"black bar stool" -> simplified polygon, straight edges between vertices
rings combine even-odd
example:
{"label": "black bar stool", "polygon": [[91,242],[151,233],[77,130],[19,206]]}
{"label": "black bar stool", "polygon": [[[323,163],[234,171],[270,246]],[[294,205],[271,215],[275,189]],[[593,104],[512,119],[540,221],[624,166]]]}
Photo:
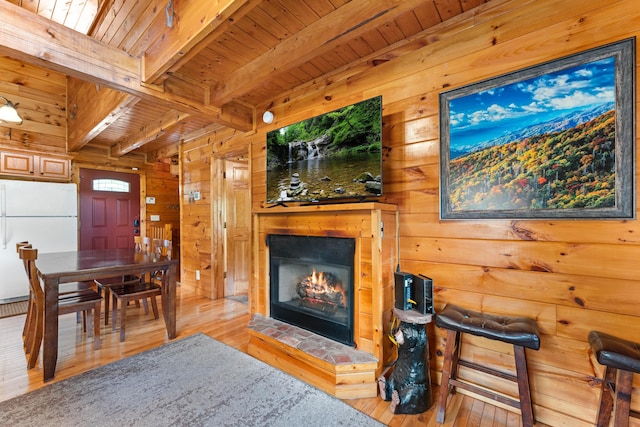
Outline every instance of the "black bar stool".
{"label": "black bar stool", "polygon": [[[454,393],[457,387],[473,392],[485,397],[521,410],[523,425],[528,427],[533,425],[534,420],[526,358],[525,347],[535,350],[540,349],[540,342],[537,321],[524,317],[501,316],[473,311],[449,304],[441,312],[436,315],[436,326],[447,330],[442,377],[438,401],[436,419],[438,423],[444,423],[448,395]],[[516,369],[516,375],[507,374],[488,367],[460,359],[461,337],[462,333],[467,333],[493,340],[505,342],[513,345]],[[517,399],[493,392],[466,381],[460,380],[457,375],[459,365],[487,374],[518,383],[519,395]]]}
{"label": "black bar stool", "polygon": [[614,414],[614,427],[627,427],[629,422],[629,417],[640,418],[640,413],[630,410],[630,406],[634,373],[640,373],[640,344],[618,338],[602,332],[592,331],[588,334],[588,340],[592,350],[600,364],[606,367],[602,380],[599,408],[596,423],[597,427],[609,426],[612,410]]}

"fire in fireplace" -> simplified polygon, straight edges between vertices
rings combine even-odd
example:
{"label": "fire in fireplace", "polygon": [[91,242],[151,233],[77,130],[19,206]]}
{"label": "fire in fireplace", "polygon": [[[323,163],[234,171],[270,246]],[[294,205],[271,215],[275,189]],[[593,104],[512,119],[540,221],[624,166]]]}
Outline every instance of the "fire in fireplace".
{"label": "fire in fireplace", "polygon": [[286,235],[271,234],[268,238],[270,269],[270,307],[271,317],[303,328],[345,344],[353,345],[354,258],[355,248],[355,239],[345,238]]}

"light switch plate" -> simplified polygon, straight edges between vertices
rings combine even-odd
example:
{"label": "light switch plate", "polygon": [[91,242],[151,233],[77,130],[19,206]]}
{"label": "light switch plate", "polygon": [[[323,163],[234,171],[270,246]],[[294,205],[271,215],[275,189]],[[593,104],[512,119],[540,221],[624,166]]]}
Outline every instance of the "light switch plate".
{"label": "light switch plate", "polygon": [[146,203],[149,204],[155,204],[156,202],[156,201],[155,197],[146,197]]}
{"label": "light switch plate", "polygon": [[150,215],[150,221],[160,221],[160,215]]}
{"label": "light switch plate", "polygon": [[200,198],[200,192],[194,192],[194,200],[200,200],[201,196]]}

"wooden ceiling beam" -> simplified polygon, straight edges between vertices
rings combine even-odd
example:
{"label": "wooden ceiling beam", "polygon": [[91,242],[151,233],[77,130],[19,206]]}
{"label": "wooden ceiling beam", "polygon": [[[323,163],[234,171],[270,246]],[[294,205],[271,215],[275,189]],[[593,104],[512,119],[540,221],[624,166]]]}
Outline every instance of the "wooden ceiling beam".
{"label": "wooden ceiling beam", "polygon": [[163,147],[156,150],[151,151],[146,154],[146,161],[149,163],[153,163],[160,160],[169,158],[174,157],[179,155],[179,143],[175,143],[173,144],[167,145]]}
{"label": "wooden ceiling beam", "polygon": [[139,148],[147,143],[157,139],[169,128],[189,117],[189,114],[181,112],[176,110],[172,110],[159,120],[153,122],[146,126],[137,134],[133,135],[122,141],[112,146],[110,152],[112,156],[120,157],[134,150]]}
{"label": "wooden ceiling beam", "polygon": [[373,29],[410,11],[425,0],[388,0],[372,2],[368,0],[353,0],[321,19],[306,27],[294,36],[287,39],[264,54],[239,69],[230,76],[220,82],[216,87],[212,87],[211,104],[222,105],[243,94],[258,88],[263,81],[273,78],[274,74],[284,73],[299,67],[310,60],[324,53],[329,53],[338,46]]}
{"label": "wooden ceiling beam", "polygon": [[148,31],[154,35],[154,40],[145,51],[142,61],[142,80],[159,84],[209,44],[211,40],[225,32],[252,9],[262,1],[259,0],[229,0],[213,2],[175,2],[175,10],[171,8],[171,13],[176,14],[173,18],[173,26],[169,27],[167,22],[157,23]]}
{"label": "wooden ceiling beam", "polygon": [[211,120],[232,128],[247,131],[253,128],[253,109],[237,105],[230,108],[217,107],[203,104],[191,99],[171,93],[165,93],[161,87],[141,83],[140,77],[141,61],[116,48],[58,24],[6,1],[0,1],[0,54],[98,84],[162,104],[175,109],[197,115],[205,115]]}

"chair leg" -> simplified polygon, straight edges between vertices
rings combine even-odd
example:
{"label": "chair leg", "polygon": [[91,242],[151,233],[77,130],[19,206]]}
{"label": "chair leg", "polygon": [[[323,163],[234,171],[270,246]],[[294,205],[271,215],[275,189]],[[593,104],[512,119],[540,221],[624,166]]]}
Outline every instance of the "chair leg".
{"label": "chair leg", "polygon": [[627,427],[629,423],[630,402],[631,398],[633,378],[633,372],[618,369],[617,375],[617,379],[615,387],[614,420],[614,427]]}
{"label": "chair leg", "polygon": [[126,312],[125,308],[127,305],[128,301],[123,300],[122,302],[121,300],[120,319],[120,340],[122,343],[125,339],[125,329],[126,325],[125,321],[126,317]]}
{"label": "chair leg", "polygon": [[514,352],[516,368],[518,388],[519,388],[519,396],[523,425],[525,427],[529,427],[533,426],[534,422],[533,410],[531,396],[527,365],[525,347],[514,345]]}
{"label": "chair leg", "polygon": [[607,366],[605,370],[605,374],[603,378],[600,393],[600,403],[598,411],[596,426],[599,427],[604,427],[608,426],[613,408],[613,398],[610,390],[614,388],[617,374],[617,369],[609,366]]}
{"label": "chair leg", "polygon": [[34,299],[30,299],[28,309],[27,318],[25,322],[25,328],[24,342],[25,354],[30,354],[33,344],[33,336],[35,332],[36,320],[36,313],[37,307]]}
{"label": "chair leg", "polygon": [[[116,294],[112,294],[112,330],[114,331],[116,330],[117,316],[117,311],[118,301],[115,295]],[[125,306],[125,303],[123,301],[122,305],[121,310],[122,312]]]}
{"label": "chair leg", "polygon": [[103,297],[105,302],[105,306],[104,321],[105,326],[108,325],[109,318],[109,314],[110,302],[109,303],[110,297],[110,291],[107,287],[103,288],[104,295]]}
{"label": "chair leg", "polygon": [[87,328],[89,327],[90,329],[90,325],[88,326],[88,321],[87,317],[91,315],[88,311],[89,310],[84,310],[81,312],[77,312],[76,314],[78,323],[82,322],[83,333],[87,333],[88,329]]}
{"label": "chair leg", "polygon": [[[457,375],[457,363],[459,358],[460,344],[460,338],[461,334],[458,331],[448,330],[447,333],[444,358],[439,396],[438,399],[436,421],[441,424],[444,423],[447,399],[450,391],[449,386],[450,379],[455,379]],[[455,393],[455,387],[451,387],[451,393]]]}
{"label": "chair leg", "polygon": [[23,332],[22,334],[23,340],[26,340],[27,333],[29,329],[30,322],[32,321],[32,309],[31,309],[33,301],[32,293],[30,292],[29,291],[27,310],[24,327],[23,328]]}
{"label": "chair leg", "polygon": [[26,368],[31,369],[35,367],[38,359],[43,338],[44,320],[44,307],[38,307],[37,304],[34,308],[33,319],[32,334],[29,346],[30,347],[30,351]]}
{"label": "chair leg", "polygon": [[[159,317],[159,314],[156,297],[154,296],[152,296],[151,298],[150,296],[154,318],[156,321]],[[146,297],[145,300],[146,302]]]}
{"label": "chair leg", "polygon": [[97,301],[93,310],[94,314],[93,318],[94,336],[94,349],[97,350],[100,348],[100,334],[101,324],[100,320],[101,310],[101,301]]}

